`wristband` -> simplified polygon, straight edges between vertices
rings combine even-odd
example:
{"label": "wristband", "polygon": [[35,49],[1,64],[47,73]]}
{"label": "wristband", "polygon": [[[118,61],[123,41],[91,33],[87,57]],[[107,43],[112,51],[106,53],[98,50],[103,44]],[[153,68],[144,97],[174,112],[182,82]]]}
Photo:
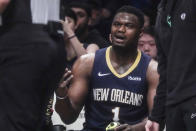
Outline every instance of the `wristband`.
{"label": "wristband", "polygon": [[75,34],[67,38],[68,39],[70,40],[71,39],[77,36]]}

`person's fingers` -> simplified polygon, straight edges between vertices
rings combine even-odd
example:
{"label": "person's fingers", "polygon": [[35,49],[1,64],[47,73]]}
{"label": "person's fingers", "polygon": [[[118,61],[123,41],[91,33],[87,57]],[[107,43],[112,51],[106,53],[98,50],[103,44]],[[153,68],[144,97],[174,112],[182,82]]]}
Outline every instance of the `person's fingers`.
{"label": "person's fingers", "polygon": [[146,131],[150,131],[150,126],[149,125],[145,125],[145,127]]}
{"label": "person's fingers", "polygon": [[63,76],[64,79],[68,79],[66,78],[68,77],[72,74],[70,70],[67,71],[66,70]]}
{"label": "person's fingers", "polygon": [[72,74],[70,70],[67,68],[66,68],[62,77],[60,80],[60,83],[64,81],[66,78]]}
{"label": "person's fingers", "polygon": [[148,129],[151,129],[147,126],[145,126],[145,130],[147,131],[151,131]]}
{"label": "person's fingers", "polygon": [[127,124],[123,124],[115,128],[115,131],[120,131],[126,129],[126,127],[129,125]]}
{"label": "person's fingers", "polygon": [[65,71],[65,75],[63,75],[67,78],[65,79],[59,83],[59,86],[56,91],[56,95],[59,97],[63,97],[67,95],[68,90],[67,86],[71,81],[73,77],[73,74],[72,76],[71,71],[66,69]]}
{"label": "person's fingers", "polygon": [[60,83],[59,88],[65,88],[67,84],[67,83],[68,82],[64,81]]}
{"label": "person's fingers", "polygon": [[69,77],[62,82],[59,86],[61,88],[66,88],[68,84],[69,84],[73,77],[73,75],[70,75]]}
{"label": "person's fingers", "polygon": [[63,20],[59,20],[59,22],[63,25],[64,25],[64,21]]}
{"label": "person's fingers", "polygon": [[73,74],[71,74],[66,81],[69,83],[72,79],[73,78]]}
{"label": "person's fingers", "polygon": [[150,129],[152,126],[152,122],[151,121],[147,121],[146,125],[145,126],[146,131],[150,131]]}
{"label": "person's fingers", "polygon": [[65,29],[65,28],[68,23],[68,20],[66,16],[63,22],[63,20],[59,20],[59,21],[62,25],[64,29]]}
{"label": "person's fingers", "polygon": [[68,19],[65,15],[65,23],[68,23]]}

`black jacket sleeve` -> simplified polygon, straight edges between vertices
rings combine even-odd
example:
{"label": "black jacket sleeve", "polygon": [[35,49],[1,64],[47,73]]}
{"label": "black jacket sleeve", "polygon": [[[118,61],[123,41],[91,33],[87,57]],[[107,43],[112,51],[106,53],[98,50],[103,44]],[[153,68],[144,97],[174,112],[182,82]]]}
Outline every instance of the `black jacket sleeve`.
{"label": "black jacket sleeve", "polygon": [[[168,47],[165,47],[166,46],[170,45],[167,43],[168,38],[167,38],[170,34],[170,30],[169,30],[164,27],[168,27],[167,23],[166,22],[166,12],[164,12],[164,10],[163,5],[164,5],[163,1],[161,2],[159,6],[157,17],[155,28],[156,36],[156,40],[158,52],[158,73],[160,74],[159,83],[154,100],[153,110],[152,111],[149,117],[150,120],[155,121],[159,123],[161,123],[164,121],[165,115],[165,110],[166,98],[167,88],[166,83],[167,83],[166,79],[167,73],[167,54],[165,54],[165,49],[168,49]],[[164,48],[163,46],[162,46],[164,43]]]}

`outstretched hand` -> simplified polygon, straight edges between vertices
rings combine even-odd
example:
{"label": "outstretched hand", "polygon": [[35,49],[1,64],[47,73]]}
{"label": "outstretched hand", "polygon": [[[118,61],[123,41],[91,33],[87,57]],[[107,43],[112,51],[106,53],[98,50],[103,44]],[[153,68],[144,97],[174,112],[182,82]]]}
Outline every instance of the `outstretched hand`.
{"label": "outstretched hand", "polygon": [[72,72],[66,68],[65,71],[64,75],[63,76],[60,81],[59,86],[56,91],[56,96],[61,97],[66,97],[68,92],[68,88],[67,87],[70,83],[73,77]]}

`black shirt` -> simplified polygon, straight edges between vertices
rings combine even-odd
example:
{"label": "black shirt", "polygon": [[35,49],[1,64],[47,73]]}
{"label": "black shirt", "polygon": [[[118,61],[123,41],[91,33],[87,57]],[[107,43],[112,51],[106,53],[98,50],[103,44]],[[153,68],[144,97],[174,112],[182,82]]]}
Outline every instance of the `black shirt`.
{"label": "black shirt", "polygon": [[0,40],[0,106],[0,131],[44,131],[44,121],[46,109],[49,99],[54,92],[54,91],[58,86],[59,81],[63,74],[65,66],[65,51],[64,46],[60,43],[55,42],[49,35],[48,33],[44,31],[42,27],[32,24],[31,20],[30,7],[30,0],[12,0],[5,12],[3,14],[3,28],[5,29],[3,33],[1,31]]}
{"label": "black shirt", "polygon": [[191,0],[163,0],[161,4],[159,9],[159,13],[156,25],[157,38],[158,56],[158,60],[159,64],[158,66],[158,70],[160,74],[160,80],[156,95],[153,109],[151,119],[159,122],[163,119],[165,110],[165,106],[172,106],[182,102],[196,96],[196,80],[195,82],[196,74],[196,38],[195,40],[196,32],[196,14],[195,16],[196,8],[196,2]]}
{"label": "black shirt", "polygon": [[30,0],[11,0],[8,6],[2,15],[2,21],[3,25],[13,24],[20,23],[18,22],[23,23],[32,23],[31,16]]}

